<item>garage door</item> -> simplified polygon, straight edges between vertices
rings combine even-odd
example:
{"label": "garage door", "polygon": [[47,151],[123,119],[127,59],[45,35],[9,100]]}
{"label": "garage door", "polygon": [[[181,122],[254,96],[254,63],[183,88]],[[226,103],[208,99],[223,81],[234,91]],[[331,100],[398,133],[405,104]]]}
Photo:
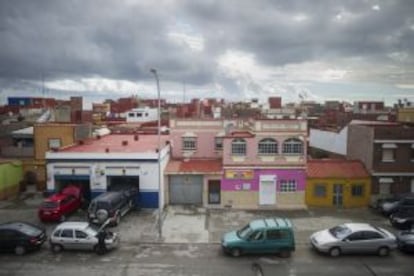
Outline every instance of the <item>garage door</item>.
{"label": "garage door", "polygon": [[170,179],[169,194],[170,204],[187,204],[202,205],[202,198],[203,176],[196,176],[192,175],[190,176],[171,176]]}
{"label": "garage door", "polygon": [[[137,190],[139,191],[139,176],[107,176],[108,190],[109,191],[116,191],[131,187],[137,188]],[[136,206],[141,206],[140,201],[140,193],[138,192],[137,196],[135,200]]]}
{"label": "garage door", "polygon": [[90,178],[89,175],[56,175],[55,178],[55,191],[58,192],[62,190],[65,187],[69,185],[78,185],[82,187],[83,188],[84,198],[89,201],[91,198],[90,182]]}

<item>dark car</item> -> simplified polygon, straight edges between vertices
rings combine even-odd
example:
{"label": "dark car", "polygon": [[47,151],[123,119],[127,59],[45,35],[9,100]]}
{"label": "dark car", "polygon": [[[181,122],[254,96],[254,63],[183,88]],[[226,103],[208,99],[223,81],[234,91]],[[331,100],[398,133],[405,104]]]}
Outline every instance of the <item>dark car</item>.
{"label": "dark car", "polygon": [[393,226],[399,229],[411,229],[414,225],[414,208],[402,208],[398,211],[390,215],[390,221]]}
{"label": "dark car", "polygon": [[388,216],[398,211],[399,209],[404,208],[414,208],[414,195],[412,194],[403,194],[399,195],[396,195],[392,198],[386,201],[382,202],[379,209],[384,215]]}
{"label": "dark car", "polygon": [[88,208],[88,220],[93,223],[100,224],[104,223],[105,221],[109,219],[112,225],[117,225],[120,223],[121,217],[125,215],[129,211],[135,207],[135,200],[138,190],[133,188],[128,188],[128,189],[116,191],[112,191],[104,193],[98,196],[91,201]]}
{"label": "dark car", "polygon": [[65,221],[67,216],[82,207],[83,201],[83,196],[82,189],[78,186],[73,185],[69,185],[60,192],[52,195],[43,201],[41,205],[38,210],[38,216],[41,221]]}
{"label": "dark car", "polygon": [[402,232],[397,233],[397,239],[398,247],[401,251],[408,252],[414,252],[414,229],[409,229],[411,230],[400,231]]}
{"label": "dark car", "polygon": [[29,251],[31,251],[40,248],[42,244],[46,241],[47,237],[44,229],[39,227],[35,225],[24,222],[8,222],[0,225],[0,250],[6,252],[13,252],[17,255],[22,255]]}

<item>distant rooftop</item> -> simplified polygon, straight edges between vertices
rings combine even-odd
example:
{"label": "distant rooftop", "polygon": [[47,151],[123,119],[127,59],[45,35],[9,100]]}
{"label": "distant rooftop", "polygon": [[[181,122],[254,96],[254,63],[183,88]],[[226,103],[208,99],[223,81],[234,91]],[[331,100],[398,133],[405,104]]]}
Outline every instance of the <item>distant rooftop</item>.
{"label": "distant rooftop", "polygon": [[307,167],[307,176],[310,178],[364,178],[369,177],[369,173],[364,166],[359,160],[352,160],[330,159],[320,159],[316,160],[308,160]]}

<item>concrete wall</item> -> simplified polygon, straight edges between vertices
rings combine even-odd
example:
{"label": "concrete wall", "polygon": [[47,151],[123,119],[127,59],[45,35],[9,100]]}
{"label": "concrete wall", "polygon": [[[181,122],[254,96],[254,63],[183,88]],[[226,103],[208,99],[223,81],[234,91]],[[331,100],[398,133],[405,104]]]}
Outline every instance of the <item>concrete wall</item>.
{"label": "concrete wall", "polygon": [[361,125],[349,125],[348,128],[347,155],[347,159],[356,159],[360,160],[364,163],[365,167],[368,171],[368,172],[372,173],[373,165],[373,147],[374,133],[372,127],[365,126]]}
{"label": "concrete wall", "polygon": [[348,127],[344,127],[339,133],[330,131],[326,131],[317,129],[310,129],[309,140],[309,145],[312,147],[324,150],[330,152],[342,155],[346,155],[347,151],[347,143]]}
{"label": "concrete wall", "polygon": [[61,146],[67,146],[75,143],[74,137],[74,133],[75,133],[73,124],[36,124],[34,127],[35,149],[35,159],[40,160],[45,159],[45,153],[50,150],[49,147],[49,139],[60,139]]}

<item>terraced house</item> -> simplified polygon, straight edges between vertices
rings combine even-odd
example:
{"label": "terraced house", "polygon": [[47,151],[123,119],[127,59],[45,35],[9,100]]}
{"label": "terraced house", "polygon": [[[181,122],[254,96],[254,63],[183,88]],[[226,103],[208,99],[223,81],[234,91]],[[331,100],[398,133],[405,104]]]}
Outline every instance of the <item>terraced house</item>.
{"label": "terraced house", "polygon": [[166,196],[171,204],[198,204],[208,207],[253,209],[266,208],[301,208],[305,206],[306,162],[306,152],[307,124],[305,120],[290,119],[284,120],[210,120],[174,119],[170,121],[171,133],[172,157],[166,169],[167,179]]}

